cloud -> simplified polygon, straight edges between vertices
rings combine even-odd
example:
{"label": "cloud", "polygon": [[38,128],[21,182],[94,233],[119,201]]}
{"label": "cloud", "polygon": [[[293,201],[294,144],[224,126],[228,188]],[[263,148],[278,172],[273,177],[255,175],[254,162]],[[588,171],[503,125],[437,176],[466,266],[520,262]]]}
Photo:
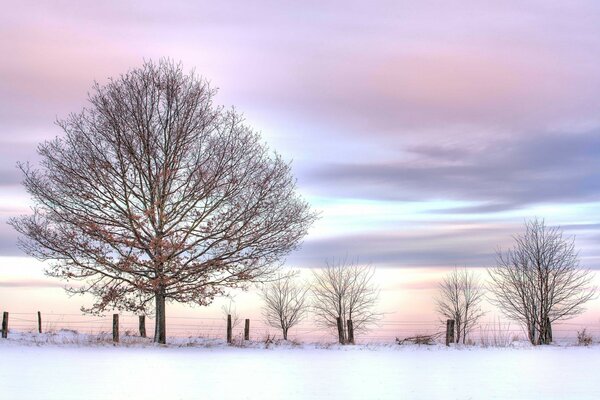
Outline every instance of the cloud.
{"label": "cloud", "polygon": [[69,0],[45,5],[31,2],[21,2],[0,19],[4,50],[12,55],[0,66],[1,103],[9,115],[32,118],[31,108],[38,109],[40,121],[80,108],[92,79],[102,80],[139,64],[143,58],[169,56],[184,60],[187,68],[196,67],[224,89],[226,101],[254,108],[267,108],[290,119],[319,121],[321,129],[372,136],[421,135],[444,135],[448,126],[529,127],[583,119],[598,119],[597,95],[600,85],[596,55],[600,45],[600,29],[594,17],[599,11],[596,3],[583,1],[576,7],[549,3],[509,1],[495,4],[472,1],[454,2],[422,1],[407,5],[392,1],[379,2],[377,7],[358,1],[320,3],[314,8],[293,3],[265,1],[235,4],[179,2],[143,2],[143,6],[101,2],[91,5]]}
{"label": "cloud", "polygon": [[394,292],[408,290],[434,290],[438,289],[439,285],[439,279],[421,279],[423,280],[404,282],[396,283],[392,285],[388,285],[383,289]]}
{"label": "cloud", "polygon": [[600,201],[600,131],[582,134],[554,134],[527,136],[484,142],[476,149],[449,147],[431,144],[406,148],[407,156],[399,156],[398,160],[360,164],[349,163],[323,164],[313,170],[310,177],[314,190],[333,196],[386,200],[410,200],[449,199],[482,202],[480,206],[458,208],[449,212],[464,213],[481,213],[502,211],[540,203],[567,203]]}
{"label": "cloud", "polygon": [[8,130],[6,131],[0,130],[0,189],[10,187],[15,187],[20,185],[23,177],[21,172],[17,166],[17,162],[29,162],[36,163],[39,159],[37,152],[37,142],[29,140]]}
{"label": "cloud", "polygon": [[371,263],[376,266],[400,268],[465,266],[474,267],[488,267],[493,265],[496,246],[509,243],[511,234],[519,228],[513,223],[502,224],[486,223],[444,223],[434,222],[396,231],[382,230],[361,233],[345,234],[315,239],[307,239],[301,250],[290,257],[287,264],[305,267],[319,267],[332,257],[358,257],[361,262]]}
{"label": "cloud", "polygon": [[[370,229],[363,232],[341,233],[325,237],[314,238],[308,237],[299,251],[292,254],[287,261],[289,266],[313,268],[321,267],[332,258],[348,257],[356,258],[361,262],[384,268],[421,268],[428,269],[457,267],[488,268],[495,265],[497,251],[508,249],[514,245],[514,236],[523,232],[523,218],[487,219],[481,216],[470,220],[464,219],[421,221],[403,225],[397,222],[397,230],[383,229]],[[600,259],[597,255],[597,245],[600,234],[600,224],[590,223],[588,224],[566,224],[560,225],[566,236],[575,236],[581,263],[587,268],[600,269]],[[547,222],[552,226],[554,218],[548,218]]]}
{"label": "cloud", "polygon": [[17,245],[18,238],[18,234],[6,222],[6,218],[0,218],[0,256],[23,256],[23,252]]}
{"label": "cloud", "polygon": [[64,287],[64,283],[57,282],[50,280],[40,280],[33,279],[29,280],[0,280],[0,287],[7,288],[45,288]]}

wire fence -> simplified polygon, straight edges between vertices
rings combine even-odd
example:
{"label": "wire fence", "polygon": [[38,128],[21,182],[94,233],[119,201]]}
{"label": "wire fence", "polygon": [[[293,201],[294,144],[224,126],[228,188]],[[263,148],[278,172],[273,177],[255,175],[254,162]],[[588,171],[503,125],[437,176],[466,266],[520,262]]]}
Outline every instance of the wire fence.
{"label": "wire fence", "polygon": [[[441,335],[445,330],[445,324],[440,320],[398,320],[385,319],[363,331],[359,330],[354,334],[358,343],[385,343],[394,342],[396,338],[401,339],[417,335]],[[41,313],[43,333],[54,333],[66,330],[82,334],[97,334],[110,333],[112,329],[112,316],[91,316],[74,314]],[[226,335],[226,317],[169,316],[167,320],[167,335],[174,337],[204,338],[211,339],[224,339]],[[469,339],[476,343],[501,337],[505,340],[526,340],[526,335],[522,327],[516,322],[499,320],[483,320],[469,332]],[[288,339],[300,342],[333,342],[337,340],[337,332],[333,329],[319,326],[309,319],[290,329]],[[600,338],[600,324],[568,322],[553,323],[552,328],[553,336],[556,341],[574,341],[583,329],[593,337]],[[27,313],[11,313],[9,325],[10,332],[38,332],[38,319],[37,312]],[[268,338],[282,338],[281,330],[270,326],[260,319],[251,319],[250,324],[250,340],[262,341]],[[120,333],[129,336],[139,335],[139,320],[137,315],[120,313],[119,326]],[[233,338],[243,338],[244,319],[233,319]],[[152,336],[155,322],[152,318],[146,316],[146,329],[148,336]]]}

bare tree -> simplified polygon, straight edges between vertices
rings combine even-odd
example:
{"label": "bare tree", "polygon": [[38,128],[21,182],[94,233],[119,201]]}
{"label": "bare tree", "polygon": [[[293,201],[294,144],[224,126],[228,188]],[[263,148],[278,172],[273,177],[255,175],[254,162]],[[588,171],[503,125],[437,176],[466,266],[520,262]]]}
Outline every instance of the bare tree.
{"label": "bare tree", "polygon": [[111,308],[143,312],[154,302],[156,317],[155,341],[164,343],[166,339],[165,302],[170,301],[208,305],[227,288],[244,287],[276,272],[282,258],[296,248],[316,216],[296,192],[290,165],[263,144],[258,134],[245,124],[238,113],[212,104],[216,91],[194,73],[184,74],[180,66],[162,59],[159,63],[149,62],[101,86],[96,83],[89,97],[90,107],[57,123],[64,132],[63,136],[41,144],[38,149],[42,164],[37,170],[23,163],[24,185],[35,202],[34,214],[12,219],[10,223],[22,236],[20,244],[29,255],[52,262],[47,272],[51,276],[81,281],[81,286],[70,287],[70,292],[94,294],[98,301],[85,311],[98,312]]}
{"label": "bare tree", "polygon": [[459,270],[455,268],[444,277],[439,285],[439,292],[437,298],[435,299],[438,313],[446,318],[455,320],[456,331],[455,342],[464,344],[468,335],[477,324],[479,320],[484,314],[481,308],[481,304],[484,297],[484,291],[482,285],[475,275],[473,271],[469,271],[465,268]]}
{"label": "bare tree", "polygon": [[288,330],[298,324],[306,316],[308,308],[308,296],[309,286],[299,284],[296,280],[296,274],[287,273],[289,274],[279,275],[276,280],[264,284],[260,293],[264,303],[263,310],[263,315],[268,325],[282,330],[284,340],[288,340]]}
{"label": "bare tree", "polygon": [[[314,298],[313,309],[318,323],[322,326],[337,329],[341,342],[345,343],[348,339],[348,330],[347,321],[352,319],[354,332],[364,332],[382,316],[374,311],[380,291],[373,281],[375,268],[369,265],[362,265],[355,261],[350,261],[346,258],[338,261],[334,259],[331,262],[327,261],[324,269],[313,271],[313,278],[312,293]],[[341,319],[341,325],[338,329],[337,318]]]}
{"label": "bare tree", "polygon": [[488,272],[491,279],[490,290],[494,296],[492,300],[506,316],[522,323],[532,344],[549,344],[552,340],[551,324],[555,321],[568,319],[576,316],[584,311],[583,305],[596,296],[596,289],[591,283],[593,276],[589,270],[581,268],[579,262],[573,238],[565,238],[560,228],[546,226],[543,220],[536,218],[525,222],[525,233],[514,237],[515,244],[511,250],[497,252],[497,266]]}

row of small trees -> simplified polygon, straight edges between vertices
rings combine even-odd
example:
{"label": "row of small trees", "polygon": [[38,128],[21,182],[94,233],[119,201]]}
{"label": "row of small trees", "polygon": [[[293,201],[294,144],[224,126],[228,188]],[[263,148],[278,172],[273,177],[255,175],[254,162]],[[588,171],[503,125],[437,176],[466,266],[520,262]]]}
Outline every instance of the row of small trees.
{"label": "row of small trees", "polygon": [[[264,285],[261,290],[261,296],[264,303],[263,314],[267,323],[271,326],[282,330],[283,338],[287,340],[289,329],[301,322],[307,315],[309,311],[313,312],[318,325],[338,330],[338,335],[342,344],[352,340],[353,333],[365,331],[372,323],[376,322],[380,315],[375,312],[375,306],[378,298],[379,290],[373,281],[375,270],[372,266],[365,266],[344,259],[330,262],[321,270],[312,273],[312,283],[300,282],[296,274],[292,273],[278,276],[277,279]],[[348,321],[352,321],[352,326],[348,326]]]}
{"label": "row of small trees", "polygon": [[[593,276],[589,270],[580,267],[573,237],[565,237],[559,227],[548,227],[543,220],[536,218],[526,221],[524,234],[514,236],[514,245],[511,249],[497,251],[495,267],[488,270],[489,281],[485,285],[472,269],[454,269],[441,280],[435,300],[437,311],[441,316],[455,321],[455,343],[466,343],[467,338],[485,314],[481,305],[486,298],[510,319],[520,323],[532,345],[547,344],[552,341],[552,324],[557,321],[569,319],[583,313],[585,303],[596,296],[596,289],[592,284]],[[346,321],[353,321],[354,332],[364,332],[383,315],[375,311],[379,291],[373,281],[375,269],[371,266],[345,260],[327,262],[325,268],[313,272],[313,283],[300,283],[294,274],[279,275],[276,280],[264,285],[261,291],[264,316],[268,324],[282,330],[283,336],[287,340],[289,329],[298,324],[311,309],[319,326],[337,329],[341,342],[345,343],[351,335]]]}
{"label": "row of small trees", "polygon": [[496,267],[488,270],[489,283],[484,286],[472,271],[456,269],[449,273],[439,285],[439,293],[436,299],[437,309],[442,316],[455,320],[456,328],[455,341],[465,343],[467,337],[484,314],[481,307],[487,288],[489,301],[498,308],[507,318],[520,322],[531,344],[549,344],[552,340],[552,323],[575,317],[584,311],[583,305],[596,296],[596,289],[592,284],[593,276],[589,270],[581,268],[573,238],[565,237],[560,228],[547,226],[543,220],[536,218],[525,222],[525,233],[514,236],[514,246],[507,250],[497,250]]}

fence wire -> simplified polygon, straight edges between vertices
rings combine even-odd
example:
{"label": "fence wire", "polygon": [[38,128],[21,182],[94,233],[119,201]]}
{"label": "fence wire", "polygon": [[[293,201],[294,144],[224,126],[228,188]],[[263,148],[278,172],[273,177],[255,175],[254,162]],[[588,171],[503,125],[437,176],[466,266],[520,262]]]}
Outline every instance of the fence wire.
{"label": "fence wire", "polygon": [[[445,324],[439,320],[420,321],[416,320],[398,320],[384,319],[366,331],[359,331],[354,334],[358,343],[393,342],[396,338],[401,339],[417,335],[436,335],[445,331]],[[90,316],[75,314],[42,313],[42,332],[49,333],[67,330],[83,334],[103,334],[112,332],[112,316]],[[226,338],[226,318],[213,317],[170,316],[167,320],[167,335],[174,337],[193,337],[213,339]],[[501,337],[505,340],[523,340],[527,337],[521,326],[517,322],[502,320],[484,320],[471,330],[469,337],[473,342],[496,340]],[[301,342],[334,342],[337,338],[337,332],[333,329],[321,327],[310,320],[306,320],[289,330],[289,339]],[[600,337],[600,324],[590,324],[574,322],[561,322],[552,324],[553,336],[555,340],[574,340],[583,329],[591,336]],[[37,312],[34,313],[9,313],[9,331],[38,332]],[[250,340],[262,341],[268,338],[282,338],[281,331],[259,319],[250,319]],[[138,316],[130,314],[119,314],[119,329],[121,334],[135,336],[139,334],[139,323]],[[241,338],[244,332],[244,319],[234,320],[233,336]],[[155,320],[146,316],[146,332],[152,337]]]}

